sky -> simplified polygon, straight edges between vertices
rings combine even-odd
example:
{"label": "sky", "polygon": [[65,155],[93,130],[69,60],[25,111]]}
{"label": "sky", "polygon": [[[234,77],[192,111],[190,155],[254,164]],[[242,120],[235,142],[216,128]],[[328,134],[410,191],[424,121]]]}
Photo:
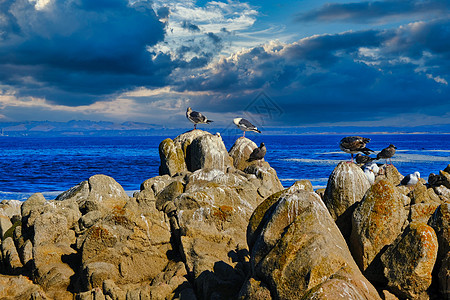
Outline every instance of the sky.
{"label": "sky", "polygon": [[188,106],[214,120],[213,126],[228,126],[234,117],[244,117],[261,126],[283,127],[296,126],[386,126],[391,127],[448,126],[450,133],[450,0],[312,1],[230,1],[60,0],[2,0],[0,4],[0,122],[91,120],[95,121],[144,122],[169,127],[187,127],[191,125],[184,116]]}

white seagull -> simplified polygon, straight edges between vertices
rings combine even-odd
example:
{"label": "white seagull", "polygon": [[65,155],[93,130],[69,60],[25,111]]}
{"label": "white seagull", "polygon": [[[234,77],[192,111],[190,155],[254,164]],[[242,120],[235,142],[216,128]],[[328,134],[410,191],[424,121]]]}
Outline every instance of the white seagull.
{"label": "white seagull", "polygon": [[196,125],[199,124],[209,124],[210,122],[214,122],[212,120],[208,120],[207,117],[202,114],[202,113],[195,111],[192,110],[191,107],[188,107],[186,112],[186,116],[190,122],[194,123],[194,129],[196,129]]}
{"label": "white seagull", "polygon": [[416,171],[412,174],[410,174],[404,177],[400,183],[400,185],[412,186],[416,184],[419,180],[420,178],[420,173]]}
{"label": "white seagull", "polygon": [[374,169],[373,171],[372,166],[366,166],[364,169],[364,173],[366,176],[371,185],[375,182],[375,178]]}
{"label": "white seagull", "polygon": [[245,132],[247,131],[251,131],[259,133],[261,133],[261,131],[256,128],[258,127],[255,126],[247,120],[242,118],[237,118],[233,119],[234,124],[238,126],[244,132],[243,135],[245,138]]}

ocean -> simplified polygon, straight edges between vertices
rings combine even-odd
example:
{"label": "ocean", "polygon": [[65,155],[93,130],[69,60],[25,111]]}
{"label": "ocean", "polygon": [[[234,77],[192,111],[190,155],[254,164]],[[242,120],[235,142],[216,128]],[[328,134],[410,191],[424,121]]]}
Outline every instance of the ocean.
{"label": "ocean", "polygon": [[[113,177],[130,195],[140,188],[140,184],[147,179],[158,175],[159,160],[158,145],[165,137],[158,136],[114,137],[11,137],[1,136],[0,141],[0,200],[25,200],[33,193],[41,191],[48,200],[54,199],[57,195],[96,174],[103,174]],[[247,137],[251,139],[258,145],[263,141],[267,148],[266,159],[275,170],[284,186],[289,186],[296,181],[302,179],[309,179],[315,188],[325,188],[329,176],[338,162],[350,159],[350,155],[339,150],[339,142],[343,135],[322,135],[270,136],[247,133]],[[377,152],[392,143],[398,148],[392,161],[403,176],[418,171],[425,180],[430,173],[437,173],[450,163],[450,135],[440,134],[371,134],[363,136],[373,139],[367,146]],[[238,136],[222,136],[228,151]]]}

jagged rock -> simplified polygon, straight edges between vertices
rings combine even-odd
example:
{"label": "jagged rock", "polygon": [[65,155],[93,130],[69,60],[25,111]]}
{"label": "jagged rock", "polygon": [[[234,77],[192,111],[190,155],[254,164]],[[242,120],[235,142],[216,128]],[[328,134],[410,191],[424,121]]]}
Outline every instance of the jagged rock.
{"label": "jagged rock", "polygon": [[89,291],[77,294],[76,299],[79,300],[106,300],[106,298],[103,292],[100,288],[95,288]]}
{"label": "jagged rock", "polygon": [[36,300],[49,300],[45,293],[40,286],[35,284],[30,280],[26,277],[22,276],[12,276],[0,275],[0,299],[10,300],[27,300],[31,299]]}
{"label": "jagged rock", "polygon": [[324,195],[324,202],[344,237],[348,240],[351,230],[351,216],[357,203],[361,201],[365,193],[371,185],[361,168],[355,164],[346,162],[340,162],[330,175]]}
{"label": "jagged rock", "polygon": [[179,173],[187,170],[183,152],[181,148],[176,146],[172,139],[168,138],[160,143],[159,148],[159,152],[161,164],[159,170],[159,174],[162,175],[169,174],[167,175],[173,176],[177,173]]}
{"label": "jagged rock", "polygon": [[266,285],[262,282],[253,278],[250,278],[250,279],[246,281],[241,290],[239,294],[239,299],[244,300],[244,299],[253,300],[271,300],[272,298],[270,292],[270,291]]}
{"label": "jagged rock", "polygon": [[174,144],[175,142],[176,146],[181,148],[187,164],[189,169],[189,163],[188,154],[189,150],[188,149],[193,140],[199,137],[206,135],[211,135],[209,132],[197,129],[196,129],[189,131],[182,134],[178,136],[174,139]]}
{"label": "jagged rock", "polygon": [[[163,270],[168,262],[166,253],[171,250],[170,237],[167,227],[165,235],[159,235],[162,226],[153,223],[164,219],[149,220],[145,215],[141,215],[137,204],[130,201],[122,208],[116,208],[77,238],[77,247],[81,253],[81,267],[84,271],[81,275],[81,286],[86,290],[102,286],[103,280],[112,279],[118,284],[135,284],[150,280]],[[154,235],[154,229],[158,234]]]}
{"label": "jagged rock", "polygon": [[[352,216],[352,230],[350,238],[350,248],[354,258],[361,270],[366,271],[374,259],[384,247],[392,243],[407,225],[408,212],[405,208],[409,203],[409,198],[399,193],[390,181],[385,179],[381,179],[371,186],[361,202],[356,208]],[[366,276],[377,275],[366,272]]]}
{"label": "jagged rock", "polygon": [[267,198],[275,192],[283,190],[283,186],[278,178],[276,171],[272,168],[270,166],[267,162],[255,163],[246,168],[244,171],[247,174],[255,175],[258,180],[252,182],[257,185],[257,191],[259,195],[263,198]]}
{"label": "jagged rock", "polygon": [[243,171],[246,168],[253,163],[247,161],[251,154],[254,149],[258,147],[254,142],[249,139],[244,137],[240,137],[235,141],[234,145],[230,148],[229,154],[233,159],[233,164],[235,168]]}
{"label": "jagged rock", "polygon": [[438,248],[438,243],[436,235],[433,229],[429,226],[423,223],[413,222],[406,228],[404,232],[381,256],[381,260],[384,266],[384,274],[388,281],[389,288],[393,293],[402,298],[416,299],[428,289],[431,284],[432,276],[431,274],[436,260]]}
{"label": "jagged rock", "polygon": [[12,237],[9,237],[2,241],[1,245],[2,251],[3,261],[6,267],[6,271],[11,275],[16,274],[20,274],[21,270],[23,266],[21,262],[15,245],[13,241]]}
{"label": "jagged rock", "polygon": [[121,185],[116,182],[113,178],[105,175],[98,174],[90,177],[88,181],[85,181],[63,193],[56,198],[57,201],[72,200],[77,203],[82,211],[87,212],[95,210],[101,211],[104,215],[109,213],[112,210],[121,208],[127,203],[128,197]]}
{"label": "jagged rock", "polygon": [[[161,273],[156,276],[153,280],[150,287],[150,293],[151,299],[174,299],[178,294],[181,299],[196,299],[195,294],[193,288],[189,282],[186,278],[187,274],[185,266],[181,261],[177,263],[170,263],[166,269]],[[188,295],[191,295],[191,298],[188,298]]]}
{"label": "jagged rock", "polygon": [[450,298],[450,229],[450,203],[447,202],[442,204],[436,211],[432,218],[431,218],[428,225],[432,226],[436,233],[439,245],[435,269],[436,269],[438,273],[438,277],[439,287],[442,294],[445,298]]}
{"label": "jagged rock", "polygon": [[33,254],[32,249],[33,251],[33,246],[31,240],[26,240],[22,246],[18,249],[18,253],[21,261],[22,261],[23,265],[26,266],[31,263],[31,262],[33,258]]}
{"label": "jagged rock", "polygon": [[21,206],[23,202],[24,201],[16,200],[3,200],[0,204],[0,215],[9,216],[7,217],[11,218],[15,215],[21,215]]}
{"label": "jagged rock", "polygon": [[164,189],[156,196],[156,204],[155,202],[156,208],[160,211],[164,211],[165,206],[168,201],[172,201],[178,196],[183,193],[184,188],[183,184],[179,181],[174,181],[170,184]]}
{"label": "jagged rock", "polygon": [[434,190],[437,195],[441,197],[439,198],[444,201],[450,202],[450,189],[442,185],[436,187],[434,187]]}
{"label": "jagged rock", "polygon": [[0,211],[0,239],[4,239],[3,238],[5,234],[13,225],[10,219],[11,218],[6,215],[5,216],[1,210]]}
{"label": "jagged rock", "polygon": [[102,285],[104,295],[110,297],[110,299],[117,300],[125,300],[126,298],[126,292],[121,289],[118,287],[117,286],[114,281],[110,280],[105,280],[103,283],[103,287]]}
{"label": "jagged rock", "polygon": [[36,193],[32,195],[22,204],[21,209],[21,213],[23,220],[27,220],[26,221],[22,223],[26,226],[24,227],[29,227],[33,224],[36,217],[44,210],[44,206],[47,202],[47,201],[44,196],[40,193]]}
{"label": "jagged rock", "polygon": [[[270,206],[265,215],[261,220],[262,226],[251,251],[252,278],[257,281],[262,281],[269,289],[273,297],[280,299],[302,299],[307,296],[319,286],[334,286],[334,290],[346,288],[350,288],[363,298],[370,299],[379,299],[377,292],[362,275],[352,258],[345,241],[323,202],[316,193],[294,188],[293,192],[281,195],[277,202]],[[240,297],[246,299],[255,299],[255,295],[243,293]],[[335,278],[339,278],[340,282],[334,283]]]}
{"label": "jagged rock", "polygon": [[384,179],[390,182],[391,182],[391,184],[395,186],[399,185],[404,176],[401,174],[399,172],[393,165],[384,165],[383,168],[382,175],[380,175],[376,178]]}
{"label": "jagged rock", "polygon": [[188,170],[192,172],[201,169],[217,169],[225,171],[227,168],[232,166],[232,160],[229,155],[221,138],[217,136],[213,135],[203,135],[194,139],[189,146],[189,150],[188,155],[190,163],[188,165]]}
{"label": "jagged rock", "polygon": [[[268,169],[259,178],[252,176],[250,181],[246,176],[250,176],[233,168],[226,172],[218,169],[203,169],[195,171],[187,177],[185,191],[173,201],[178,211],[178,217],[180,225],[185,233],[180,239],[188,270],[192,273],[197,288],[202,298],[219,297],[236,297],[245,277],[238,261],[232,259],[229,253],[248,253],[244,247],[245,243],[245,233],[243,229],[247,227],[248,221],[254,209],[263,199],[257,190],[264,183],[274,179]],[[281,185],[274,188],[272,184],[267,186],[268,192],[273,193],[283,189]],[[220,271],[227,269],[227,273]]]}

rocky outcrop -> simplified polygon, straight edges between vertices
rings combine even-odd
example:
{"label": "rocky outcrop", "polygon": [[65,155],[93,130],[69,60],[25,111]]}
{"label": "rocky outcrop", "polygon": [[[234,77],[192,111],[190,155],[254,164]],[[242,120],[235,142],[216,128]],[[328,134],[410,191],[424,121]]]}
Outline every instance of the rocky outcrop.
{"label": "rocky outcrop", "polygon": [[254,142],[249,139],[244,137],[239,137],[236,141],[230,150],[229,154],[233,159],[233,164],[235,168],[244,171],[248,166],[252,164],[252,162],[248,162],[250,155],[257,146]]}
{"label": "rocky outcrop", "polygon": [[[42,194],[36,193],[22,203],[3,201],[0,205],[0,275],[0,290],[0,299],[265,299],[379,299],[379,294],[386,299],[409,298],[448,297],[449,275],[449,243],[448,236],[450,189],[446,187],[448,168],[426,182],[422,180],[413,187],[397,186],[403,176],[389,164],[371,187],[360,167],[347,163],[339,164],[331,175],[326,190],[314,191],[310,181],[302,180],[285,189],[281,184],[274,169],[265,161],[248,163],[246,157],[255,146],[249,139],[239,138],[228,153],[220,137],[200,130],[194,130],[160,142],[161,175],[144,181],[139,191],[130,198],[113,178],[103,175],[95,175],[58,196],[56,200],[46,200]],[[369,280],[379,288],[378,294]]]}
{"label": "rocky outcrop", "polygon": [[436,235],[433,229],[424,223],[412,222],[403,233],[380,257],[384,267],[384,274],[388,281],[388,286],[399,298],[418,299],[428,289],[431,284],[432,278],[432,271],[436,260],[438,248],[438,243]]}
{"label": "rocky outcrop", "polygon": [[[356,208],[352,216],[352,230],[350,240],[350,248],[357,263],[361,270],[366,271],[380,252],[384,247],[391,244],[408,224],[408,211],[406,207],[409,203],[410,199],[399,193],[391,182],[385,179],[381,179],[371,186],[361,202]],[[375,261],[375,264],[379,262]]]}
{"label": "rocky outcrop", "polygon": [[358,203],[362,200],[364,195],[369,188],[370,184],[362,169],[355,164],[346,162],[341,162],[333,171],[330,176],[328,181],[323,200],[329,211],[345,238],[348,239],[351,232],[351,216],[356,205]]}
{"label": "rocky outcrop", "polygon": [[240,297],[244,299],[256,299],[268,297],[268,289],[275,299],[314,299],[318,295],[323,298],[336,292],[345,290],[350,292],[347,299],[379,299],[377,292],[362,275],[352,258],[345,241],[334,222],[327,209],[317,194],[303,189],[298,186],[283,192],[277,197],[266,199],[256,210],[252,217],[250,231],[248,235],[249,242],[252,246],[250,255],[251,259],[252,275],[241,291]]}

